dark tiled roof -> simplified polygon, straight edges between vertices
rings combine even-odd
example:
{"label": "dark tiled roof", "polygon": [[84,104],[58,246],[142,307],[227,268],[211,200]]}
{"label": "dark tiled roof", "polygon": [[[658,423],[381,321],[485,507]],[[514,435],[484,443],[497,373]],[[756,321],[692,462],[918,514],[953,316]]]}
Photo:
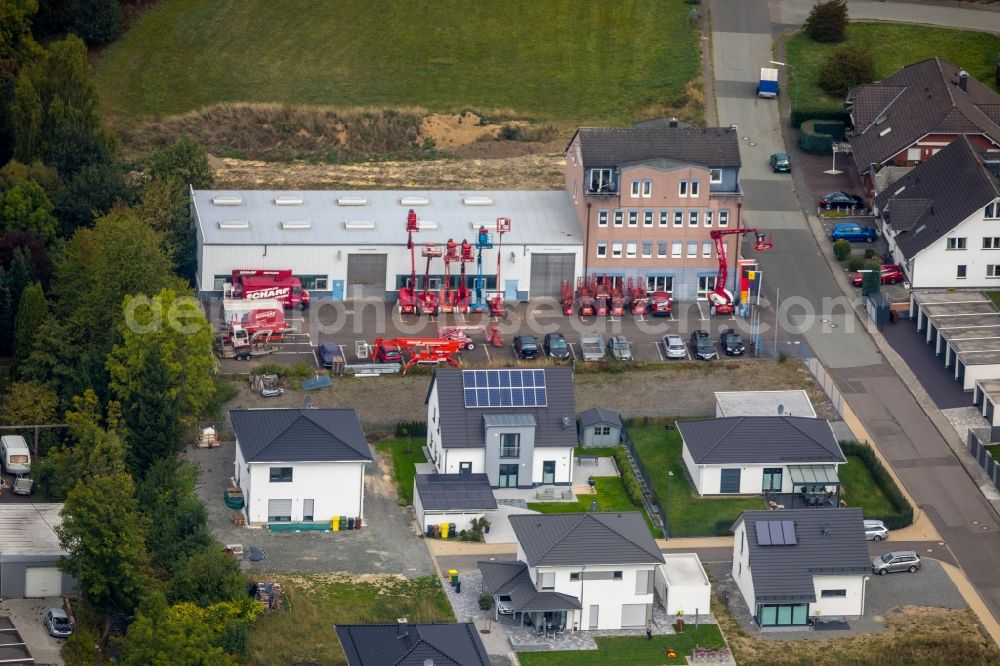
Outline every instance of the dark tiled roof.
{"label": "dark tiled roof", "polygon": [[964,135],[952,142],[931,158],[920,164],[876,197],[875,206],[894,232],[899,232],[895,239],[900,249],[907,258],[911,258],[947,234],[981,208],[1000,196],[1000,179],[986,168],[983,157]]}
{"label": "dark tiled roof", "polygon": [[663,563],[663,558],[641,514],[637,512],[614,513],[609,511],[591,513],[510,515],[509,519],[530,566]]}
{"label": "dark tiled roof", "polygon": [[575,135],[579,137],[584,167],[610,167],[660,158],[665,158],[707,167],[741,167],[738,132],[730,128],[680,128],[658,127],[628,128],[592,128],[580,127]]}
{"label": "dark tiled roof", "polygon": [[[870,574],[871,562],[864,533],[862,509],[858,508],[822,508],[775,511],[745,511],[734,525],[734,529],[742,520],[746,525],[746,535],[751,574],[756,601],[760,603],[816,601],[813,575]],[[758,520],[793,520],[796,540],[795,545],[759,545],[754,525]],[[738,552],[739,544],[734,544],[734,558]]]}
{"label": "dark tiled roof", "polygon": [[372,454],[356,412],[352,409],[255,409],[251,410],[231,410],[229,414],[238,443],[246,462],[301,462],[372,461]]}
{"label": "dark tiled roof", "polygon": [[539,592],[533,583],[526,564],[520,561],[508,562],[497,562],[479,561],[478,566],[483,575],[484,590],[492,594],[509,596],[514,611],[547,611],[581,609],[580,600],[574,596],[548,591]]}
{"label": "dark tiled roof", "polygon": [[581,429],[600,424],[615,425],[613,426],[623,427],[623,423],[620,415],[616,412],[599,408],[592,408],[580,413],[578,418]]}
{"label": "dark tiled roof", "polygon": [[436,666],[489,666],[490,661],[484,645],[473,624],[469,623],[449,624],[372,624],[336,625],[336,631],[349,666],[423,666],[429,658]]}
{"label": "dark tiled roof", "polygon": [[[438,418],[440,426],[442,446],[446,448],[483,448],[485,444],[484,415],[527,414],[534,416],[536,423],[534,446],[539,447],[574,447],[577,442],[577,434],[573,423],[575,407],[572,367],[549,367],[544,369],[548,407],[465,408],[462,370],[455,368],[436,369],[427,393],[428,401],[433,388],[437,386],[439,410]],[[564,427],[563,416],[568,417],[570,427]]]}
{"label": "dark tiled roof", "polygon": [[869,164],[881,164],[927,134],[932,132],[982,134],[1000,144],[1000,95],[970,76],[967,82],[967,91],[962,91],[958,85],[960,67],[936,57],[904,67],[883,82],[858,86],[850,91],[848,99],[853,101],[852,112],[856,134],[850,141],[859,171],[867,171]]}
{"label": "dark tiled roof", "polygon": [[460,510],[495,510],[497,506],[488,478],[486,474],[416,474],[415,479],[416,490],[419,496],[421,504],[425,510],[453,511]]}
{"label": "dark tiled roof", "polygon": [[708,419],[677,422],[677,427],[695,464],[844,462],[845,458],[827,420],[804,417],[770,416],[746,416]]}

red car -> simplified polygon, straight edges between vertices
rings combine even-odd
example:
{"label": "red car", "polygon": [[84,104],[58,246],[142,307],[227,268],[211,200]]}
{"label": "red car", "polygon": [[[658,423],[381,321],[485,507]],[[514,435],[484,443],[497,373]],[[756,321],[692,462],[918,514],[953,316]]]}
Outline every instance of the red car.
{"label": "red car", "polygon": [[[905,277],[898,265],[885,264],[880,267],[880,276],[881,284],[893,284],[904,281]],[[852,282],[855,287],[861,287],[865,274],[861,272],[856,272],[852,278]]]}

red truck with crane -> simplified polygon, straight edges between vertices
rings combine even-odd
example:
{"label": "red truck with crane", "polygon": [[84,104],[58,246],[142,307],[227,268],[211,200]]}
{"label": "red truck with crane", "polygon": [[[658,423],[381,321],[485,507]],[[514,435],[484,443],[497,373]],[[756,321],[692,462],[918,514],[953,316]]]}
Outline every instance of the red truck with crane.
{"label": "red truck with crane", "polygon": [[310,302],[310,295],[308,291],[302,288],[301,280],[293,275],[290,269],[275,270],[259,269],[234,269],[231,276],[232,294],[233,299],[249,300],[273,299],[279,301],[286,309],[298,307],[304,309],[308,307]]}
{"label": "red truck with crane", "polygon": [[214,345],[215,353],[222,358],[235,358],[239,360],[247,360],[254,356],[274,352],[275,348],[270,343],[282,341],[288,329],[282,304],[275,299],[259,300],[228,300],[224,301],[222,325]]}
{"label": "red truck with crane", "polygon": [[711,314],[731,314],[735,310],[733,295],[725,286],[728,276],[728,267],[724,237],[730,235],[741,235],[753,233],[755,237],[755,250],[764,251],[773,248],[773,243],[761,232],[757,228],[742,227],[733,229],[715,229],[710,232],[710,236],[715,242],[719,265],[714,288],[708,295],[708,299],[711,305]]}

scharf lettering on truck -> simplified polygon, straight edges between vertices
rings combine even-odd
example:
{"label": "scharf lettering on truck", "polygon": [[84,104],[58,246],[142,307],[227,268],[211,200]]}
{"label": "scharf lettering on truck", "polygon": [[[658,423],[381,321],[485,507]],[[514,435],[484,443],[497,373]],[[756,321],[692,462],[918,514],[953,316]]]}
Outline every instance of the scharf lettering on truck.
{"label": "scharf lettering on truck", "polygon": [[241,319],[245,322],[259,323],[263,321],[272,322],[284,322],[283,312],[281,313],[274,310],[260,310],[258,311],[253,311],[248,315],[245,316]]}
{"label": "scharf lettering on truck", "polygon": [[290,293],[290,287],[276,287],[260,290],[248,291],[243,297],[248,300],[253,300],[277,298],[286,298]]}

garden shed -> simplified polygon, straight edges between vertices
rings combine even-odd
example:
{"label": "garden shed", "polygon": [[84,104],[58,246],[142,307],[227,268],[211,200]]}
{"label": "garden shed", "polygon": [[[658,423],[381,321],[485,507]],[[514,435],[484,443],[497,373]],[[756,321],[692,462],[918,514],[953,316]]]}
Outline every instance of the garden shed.
{"label": "garden shed", "polygon": [[621,442],[624,426],[621,416],[616,412],[598,408],[593,408],[580,413],[578,418],[579,428],[579,440],[582,446],[600,447],[617,445]]}
{"label": "garden shed", "polygon": [[696,613],[706,614],[710,613],[711,586],[697,553],[664,553],[665,564],[658,565],[655,575],[655,591],[665,608],[668,615],[677,615],[681,614],[692,616]]}

